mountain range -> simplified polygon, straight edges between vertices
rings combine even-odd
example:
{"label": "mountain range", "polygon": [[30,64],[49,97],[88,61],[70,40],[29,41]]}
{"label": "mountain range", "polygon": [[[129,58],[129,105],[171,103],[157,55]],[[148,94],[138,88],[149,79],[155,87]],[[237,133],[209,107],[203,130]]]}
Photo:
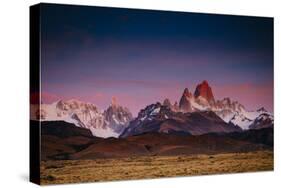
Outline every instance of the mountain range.
{"label": "mountain range", "polygon": [[[166,133],[150,132],[123,138],[102,138],[93,136],[89,129],[78,127],[72,123],[68,123],[64,121],[43,121],[41,124],[41,160],[58,160],[73,159],[71,160],[88,159],[129,157],[148,156],[170,156],[202,154],[207,154],[211,155],[221,153],[234,153],[255,151],[264,150],[273,150],[273,129],[269,128],[248,130],[241,132],[234,132],[221,134],[217,133],[211,133],[200,135],[192,135],[172,133],[168,134]],[[38,126],[36,122],[31,121],[31,128]]]}
{"label": "mountain range", "polygon": [[212,90],[207,81],[204,81],[198,85],[193,95],[190,91],[186,88],[183,93],[178,107],[174,105],[175,106],[171,108],[175,111],[185,112],[208,111],[212,111],[218,115],[221,119],[230,124],[236,125],[245,130],[249,129],[251,127],[249,126],[258,128],[259,126],[255,126],[256,122],[255,120],[261,119],[264,123],[264,127],[269,127],[273,126],[273,115],[264,108],[263,107],[254,111],[248,111],[242,104],[237,101],[233,101],[229,98],[224,98],[221,100],[215,100]]}
{"label": "mountain range", "polygon": [[128,108],[121,106],[117,104],[116,100],[112,100],[112,102],[108,108],[103,111],[99,110],[97,106],[91,103],[87,103],[77,100],[72,99],[70,100],[60,100],[51,104],[41,104],[40,108],[36,105],[31,106],[31,120],[50,121],[63,121],[74,124],[79,127],[85,128],[90,130],[93,136],[101,137],[105,138],[110,137],[118,137],[122,132],[126,128],[133,117],[131,113]]}
{"label": "mountain range", "polygon": [[179,101],[172,104],[169,99],[165,99],[162,103],[158,102],[152,104],[148,104],[145,108],[140,110],[136,118],[134,118],[128,108],[118,104],[114,98],[108,108],[102,111],[95,105],[91,103],[87,103],[77,100],[60,100],[51,104],[32,105],[31,108],[31,120],[50,121],[62,121],[76,125],[78,127],[89,129],[93,136],[106,138],[111,137],[119,137],[124,138],[130,136],[148,133],[170,133],[182,135],[201,135],[209,133],[222,133],[239,132],[250,129],[273,128],[274,118],[272,114],[263,108],[253,111],[249,111],[241,104],[237,101],[233,101],[229,98],[225,98],[221,100],[216,100],[213,93],[212,89],[207,81],[203,81],[202,83],[198,84],[193,94],[186,87]]}

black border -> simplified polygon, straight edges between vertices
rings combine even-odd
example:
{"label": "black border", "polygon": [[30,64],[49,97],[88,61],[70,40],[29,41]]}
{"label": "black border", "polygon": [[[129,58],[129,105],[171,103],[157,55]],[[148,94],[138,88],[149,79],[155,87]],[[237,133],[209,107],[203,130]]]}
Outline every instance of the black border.
{"label": "black border", "polygon": [[[29,79],[30,85],[30,111],[31,109],[31,104],[33,101],[33,105],[40,105],[40,97],[31,99],[31,94],[36,93],[40,95],[40,8],[40,4],[30,6],[29,12],[30,14],[30,32],[29,30],[30,38],[30,81]],[[34,121],[30,120],[30,127],[29,131],[30,135],[29,140],[30,153],[29,164],[29,171],[30,175],[29,180],[36,184],[40,184],[40,121]]]}

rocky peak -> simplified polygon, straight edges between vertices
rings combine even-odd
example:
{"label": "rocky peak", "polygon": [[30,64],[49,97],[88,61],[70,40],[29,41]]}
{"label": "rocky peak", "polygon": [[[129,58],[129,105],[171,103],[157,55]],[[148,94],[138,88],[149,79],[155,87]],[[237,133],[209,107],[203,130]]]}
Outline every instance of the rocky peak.
{"label": "rocky peak", "polygon": [[114,107],[118,105],[117,100],[117,98],[113,96],[111,100],[111,106],[115,106]]}
{"label": "rocky peak", "polygon": [[205,85],[209,85],[207,81],[205,80],[203,80],[202,84]]}
{"label": "rocky peak", "polygon": [[172,105],[172,110],[176,112],[179,111],[179,106],[177,101],[176,100],[173,106]]}
{"label": "rocky peak", "polygon": [[215,101],[212,90],[207,81],[205,79],[203,82],[198,85],[197,85],[196,89],[194,93],[194,97],[196,98],[200,97],[200,96],[204,98],[210,103],[214,103]]}
{"label": "rocky peak", "polygon": [[187,88],[185,88],[183,94],[183,96],[190,98],[192,97],[192,93],[188,91],[190,90]]}
{"label": "rocky peak", "polygon": [[168,107],[171,108],[172,108],[172,106],[170,101],[167,97],[163,102],[163,105]]}
{"label": "rocky peak", "polygon": [[231,103],[231,101],[229,97],[226,97],[222,100],[223,104],[230,105]]}
{"label": "rocky peak", "polygon": [[192,110],[190,100],[192,97],[192,95],[186,87],[185,89],[179,103],[179,109],[183,112],[191,112]]}
{"label": "rocky peak", "polygon": [[103,112],[106,121],[111,122],[111,124],[121,124],[125,125],[133,118],[131,113],[127,107],[125,107],[118,105],[116,97],[112,97],[112,101],[110,106]]}

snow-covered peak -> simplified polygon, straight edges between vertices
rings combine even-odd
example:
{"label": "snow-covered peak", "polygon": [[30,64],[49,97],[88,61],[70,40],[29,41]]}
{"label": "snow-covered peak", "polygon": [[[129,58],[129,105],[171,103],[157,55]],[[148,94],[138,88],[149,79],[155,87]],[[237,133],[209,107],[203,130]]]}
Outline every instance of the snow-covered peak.
{"label": "snow-covered peak", "polygon": [[273,116],[271,114],[263,113],[259,115],[259,116],[255,119],[259,121],[264,121],[268,119],[272,121],[274,120]]}
{"label": "snow-covered peak", "polygon": [[159,103],[155,103],[157,104],[152,104],[148,106],[144,109],[141,110],[138,115],[138,118],[142,119],[147,116],[156,115],[160,112],[161,106],[161,104]]}
{"label": "snow-covered peak", "polygon": [[[226,122],[232,123],[232,124],[240,126],[243,130],[249,129],[250,125],[262,114],[267,114],[272,116],[273,118],[273,115],[271,114],[263,108],[259,109],[255,111],[250,111],[246,110],[244,106],[238,102],[237,101],[233,101],[233,102],[228,98],[221,101],[218,101],[216,105],[213,109],[214,113],[215,112]],[[220,104],[224,103],[223,104],[223,105]]]}
{"label": "snow-covered peak", "polygon": [[227,123],[231,123],[239,126],[243,129],[248,129],[249,127],[259,115],[263,113],[270,114],[266,109],[262,108],[255,111],[250,111],[246,110],[245,106],[237,101],[231,100],[228,96],[220,100],[215,101],[212,90],[207,81],[203,81],[202,83],[197,86],[193,96],[186,87],[180,99],[179,104],[179,109],[175,108],[171,108],[174,112],[180,111],[186,113],[186,112],[207,111],[213,111],[222,119]]}
{"label": "snow-covered peak", "polygon": [[258,109],[257,112],[262,113],[270,113],[263,107],[262,107]]}
{"label": "snow-covered peak", "polygon": [[139,111],[137,118],[136,118],[133,120],[137,122],[150,121],[156,119],[168,119],[172,111],[172,109],[167,106],[160,104],[162,103],[157,102],[157,103],[149,105],[143,109]]}
{"label": "snow-covered peak", "polygon": [[115,104],[111,104],[103,113],[103,115],[105,119],[105,124],[117,133],[121,134],[122,131],[127,127],[129,123],[133,118],[132,114],[131,113],[127,107],[122,107],[124,106],[117,105],[117,103],[113,103]]}
{"label": "snow-covered peak", "polygon": [[230,120],[229,122],[233,123],[232,124],[240,126],[243,129],[248,129],[249,125],[251,124],[253,120],[248,118],[243,114],[239,113],[236,113]]}
{"label": "snow-covered peak", "polygon": [[117,105],[117,103],[112,103],[105,112],[100,111],[96,105],[94,104],[74,99],[68,100],[60,100],[51,104],[43,104],[32,107],[31,113],[31,119],[35,120],[46,121],[60,121],[60,120],[75,124],[76,126],[85,128],[90,129],[94,136],[103,137],[118,137],[122,130],[128,125],[132,118],[132,114],[130,112],[128,108]]}
{"label": "snow-covered peak", "polygon": [[83,102],[79,100],[73,99],[69,99],[71,100],[61,100],[57,102],[52,104],[52,105],[56,105],[56,108],[61,110],[64,111],[78,111],[82,110],[87,111],[94,111],[98,113],[99,111],[96,105],[91,103]]}
{"label": "snow-covered peak", "polygon": [[229,98],[225,98],[221,100],[217,100],[215,104],[214,104],[212,108],[215,110],[216,108],[217,110],[224,109],[228,109],[232,111],[239,112],[245,111],[245,107],[237,101],[233,101]]}
{"label": "snow-covered peak", "polygon": [[261,113],[251,124],[249,127],[251,129],[256,129],[269,128],[271,127],[272,129],[274,122],[274,118],[272,114],[266,113]]}

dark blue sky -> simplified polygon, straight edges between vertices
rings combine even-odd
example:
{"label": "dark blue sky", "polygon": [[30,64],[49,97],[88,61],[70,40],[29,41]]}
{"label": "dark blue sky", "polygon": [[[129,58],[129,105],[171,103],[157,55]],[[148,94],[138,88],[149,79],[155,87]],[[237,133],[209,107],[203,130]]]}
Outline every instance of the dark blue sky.
{"label": "dark blue sky", "polygon": [[189,87],[192,91],[196,85],[203,80],[208,80],[217,99],[228,96],[243,102],[251,109],[264,106],[272,111],[273,79],[273,19],[269,18],[215,15],[175,12],[93,7],[83,6],[73,6],[51,5],[43,4],[42,9],[41,21],[42,49],[42,72],[43,92],[60,97],[71,98],[78,98],[96,103],[103,108],[109,103],[112,96],[116,96],[120,101],[135,111],[144,106],[168,96],[172,101],[178,100],[184,87]]}

